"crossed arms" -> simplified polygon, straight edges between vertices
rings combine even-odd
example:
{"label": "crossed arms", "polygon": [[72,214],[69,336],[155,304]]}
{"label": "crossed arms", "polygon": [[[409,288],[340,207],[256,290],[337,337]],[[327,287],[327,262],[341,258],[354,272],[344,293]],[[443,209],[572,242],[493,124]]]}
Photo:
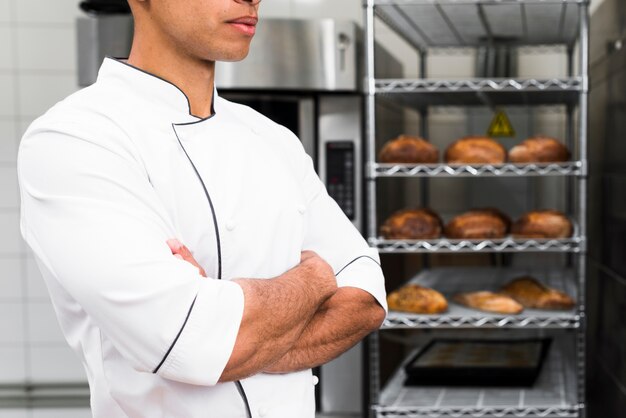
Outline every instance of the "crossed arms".
{"label": "crossed arms", "polygon": [[[285,373],[311,368],[326,363],[347,350],[372,331],[380,326],[385,316],[385,311],[370,294],[358,288],[348,287],[337,288],[335,275],[331,267],[320,257],[312,251],[304,251],[299,265],[276,278],[263,280],[249,279],[235,279],[244,291],[244,313],[232,354],[220,379],[221,382],[238,380],[260,372]],[[187,248],[176,240],[169,240],[168,244],[174,255],[196,266],[202,275],[207,276]]]}
{"label": "crossed arms", "polygon": [[[118,351],[128,365],[139,372],[158,374],[163,378],[190,384],[211,386],[220,381],[235,380],[261,372],[281,373],[310,368],[334,358],[380,324],[384,313],[384,288],[382,273],[372,260],[360,259],[339,273],[350,257],[368,253],[370,248],[333,200],[327,195],[308,158],[297,165],[305,167],[299,175],[305,198],[303,248],[315,250],[316,254],[305,252],[299,265],[275,278],[263,280],[248,278],[226,281],[204,279],[192,264],[174,258],[165,242],[175,230],[162,198],[147,180],[144,168],[137,162],[124,133],[111,129],[99,134],[75,120],[48,121],[44,119],[32,126],[22,140],[18,157],[18,176],[22,201],[20,229],[24,238],[59,289],[82,310],[72,313],[98,327],[103,339]],[[83,330],[77,321],[68,321],[66,325],[81,339]]]}

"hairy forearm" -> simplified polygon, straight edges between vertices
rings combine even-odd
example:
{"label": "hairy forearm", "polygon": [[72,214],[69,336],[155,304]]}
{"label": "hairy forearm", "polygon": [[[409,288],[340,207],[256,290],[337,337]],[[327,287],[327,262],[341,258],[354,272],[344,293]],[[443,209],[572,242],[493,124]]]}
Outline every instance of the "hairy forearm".
{"label": "hairy forearm", "polygon": [[325,289],[320,289],[310,277],[313,273],[305,268],[297,267],[277,278],[267,280],[237,279],[244,292],[244,312],[234,350],[219,381],[234,381],[258,373],[285,355],[295,344],[322,304],[335,292],[336,288],[329,286]]}
{"label": "hairy forearm", "polygon": [[336,293],[323,304],[304,330],[296,344],[287,353],[264,371],[271,373],[287,373],[312,368],[328,362],[349,349],[371,332],[379,327],[384,317],[384,311],[371,295],[360,289],[347,287],[338,289]]}

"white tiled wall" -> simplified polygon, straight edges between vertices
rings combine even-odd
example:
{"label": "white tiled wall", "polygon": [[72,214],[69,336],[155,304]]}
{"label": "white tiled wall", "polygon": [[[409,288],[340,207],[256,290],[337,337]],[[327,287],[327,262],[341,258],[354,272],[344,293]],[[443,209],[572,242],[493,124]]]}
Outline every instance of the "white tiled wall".
{"label": "white tiled wall", "polygon": [[[77,89],[74,18],[78,15],[77,0],[0,0],[0,383],[85,382],[84,372],[77,357],[66,344],[60,331],[44,284],[30,252],[21,239],[19,228],[19,197],[16,174],[16,155],[21,135],[32,120],[56,102]],[[0,417],[30,418],[39,417],[68,417],[85,418],[91,415],[89,411],[81,408],[68,410],[12,410],[0,409]]]}

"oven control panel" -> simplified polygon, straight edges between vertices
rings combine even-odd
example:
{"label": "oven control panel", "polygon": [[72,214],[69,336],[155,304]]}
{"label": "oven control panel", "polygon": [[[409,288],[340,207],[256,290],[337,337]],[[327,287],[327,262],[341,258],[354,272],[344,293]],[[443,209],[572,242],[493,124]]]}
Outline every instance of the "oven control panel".
{"label": "oven control panel", "polygon": [[330,141],[326,143],[325,163],[326,173],[326,186],[329,194],[338,204],[350,220],[355,220],[355,200],[356,196],[355,189],[355,150],[353,141]]}

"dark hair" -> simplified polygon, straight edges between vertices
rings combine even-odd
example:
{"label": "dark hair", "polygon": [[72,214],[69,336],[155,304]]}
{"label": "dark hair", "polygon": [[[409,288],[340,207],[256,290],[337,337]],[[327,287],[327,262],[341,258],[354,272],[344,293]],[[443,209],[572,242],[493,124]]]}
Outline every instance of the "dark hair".
{"label": "dark hair", "polygon": [[88,13],[101,14],[127,14],[131,12],[130,7],[127,0],[86,0],[80,2],[79,7],[84,11]]}

